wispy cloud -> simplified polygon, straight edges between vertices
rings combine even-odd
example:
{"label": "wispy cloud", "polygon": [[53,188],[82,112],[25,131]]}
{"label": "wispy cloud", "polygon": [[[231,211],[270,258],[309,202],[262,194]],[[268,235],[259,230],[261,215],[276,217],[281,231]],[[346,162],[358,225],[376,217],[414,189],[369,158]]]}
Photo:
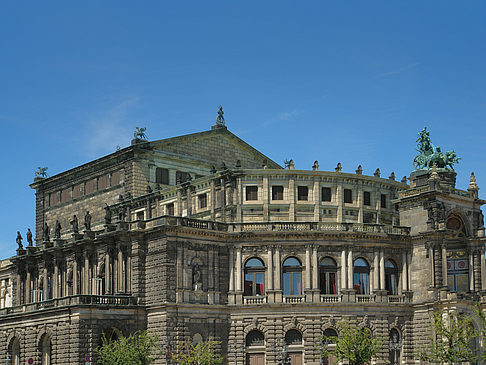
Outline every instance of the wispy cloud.
{"label": "wispy cloud", "polygon": [[87,133],[84,153],[90,158],[98,157],[102,154],[114,152],[117,146],[126,147],[131,139],[135,126],[127,123],[133,124],[135,121],[128,120],[129,110],[137,106],[140,97],[135,96],[124,99],[114,105],[110,106],[88,119],[87,126]]}
{"label": "wispy cloud", "polygon": [[262,127],[266,127],[275,123],[280,122],[291,120],[300,114],[300,112],[295,109],[291,110],[293,111],[285,111],[280,113],[261,124]]}
{"label": "wispy cloud", "polygon": [[406,65],[404,66],[394,70],[382,73],[378,75],[379,78],[393,76],[401,73],[416,67],[421,64],[418,62],[413,62]]}

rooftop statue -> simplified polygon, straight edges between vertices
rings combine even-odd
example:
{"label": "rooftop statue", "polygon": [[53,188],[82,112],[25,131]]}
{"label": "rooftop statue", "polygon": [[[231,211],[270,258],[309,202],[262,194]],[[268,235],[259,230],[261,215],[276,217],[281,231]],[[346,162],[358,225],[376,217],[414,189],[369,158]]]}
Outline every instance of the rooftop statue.
{"label": "rooftop statue", "polygon": [[416,170],[428,170],[435,164],[439,168],[447,170],[454,170],[453,165],[459,162],[460,158],[458,158],[456,152],[453,150],[442,153],[440,147],[432,144],[429,133],[425,127],[419,134],[417,141],[417,151],[420,153],[414,158],[413,165]]}
{"label": "rooftop statue", "polygon": [[216,119],[216,125],[221,126],[225,126],[225,122],[223,108],[220,104],[217,114],[219,114],[218,115]]}
{"label": "rooftop statue", "polygon": [[134,138],[137,139],[143,140],[147,140],[147,137],[145,133],[146,129],[146,127],[136,127],[135,131],[134,132]]}
{"label": "rooftop statue", "polygon": [[35,171],[35,177],[44,177],[42,178],[48,177],[47,171],[48,169],[48,167],[38,167],[37,171]]}

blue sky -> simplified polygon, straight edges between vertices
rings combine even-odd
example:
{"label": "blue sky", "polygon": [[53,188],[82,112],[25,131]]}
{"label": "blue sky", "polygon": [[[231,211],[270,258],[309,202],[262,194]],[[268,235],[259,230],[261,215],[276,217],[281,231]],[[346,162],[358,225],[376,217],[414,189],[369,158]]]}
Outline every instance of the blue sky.
{"label": "blue sky", "polygon": [[467,188],[470,172],[475,172],[479,186],[486,188],[485,154],[486,86],[486,3],[482,1],[332,1],[166,1],[85,1],[81,2],[51,1],[35,2],[1,1],[0,9],[0,123],[3,133],[0,161],[2,167],[0,225],[0,257],[14,255],[16,231],[34,227],[34,192],[29,187],[38,166],[48,166],[50,176],[129,145],[135,126],[145,126],[150,140],[207,130],[214,122],[218,105],[223,105],[228,129],[281,164],[285,158],[293,158],[298,169],[310,169],[314,160],[318,160],[321,170],[331,170],[341,161],[344,172],[353,172],[360,163],[367,175],[379,167],[386,178],[393,170],[398,178],[411,173],[417,133],[426,125],[430,130],[433,143],[445,150],[455,149],[462,160],[457,167],[459,188]]}

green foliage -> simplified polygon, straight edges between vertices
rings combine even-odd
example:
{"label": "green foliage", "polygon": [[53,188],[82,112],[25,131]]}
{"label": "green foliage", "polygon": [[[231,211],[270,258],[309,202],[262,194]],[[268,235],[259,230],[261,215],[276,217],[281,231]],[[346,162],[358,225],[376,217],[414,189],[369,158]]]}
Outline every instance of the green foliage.
{"label": "green foliage", "polygon": [[157,338],[148,334],[146,330],[142,332],[137,332],[127,337],[123,337],[112,342],[103,335],[102,340],[102,345],[96,349],[98,356],[98,364],[103,365],[148,365],[154,363],[155,359],[152,357],[155,351]]}
{"label": "green foliage", "polygon": [[432,334],[429,344],[418,351],[417,356],[421,361],[425,361],[433,363],[444,363],[453,364],[457,362],[475,362],[477,358],[475,350],[471,345],[476,339],[477,333],[474,328],[472,322],[472,317],[464,314],[460,315],[442,311],[438,312],[434,312],[431,317],[432,322],[431,326]]}
{"label": "green foliage", "polygon": [[[485,343],[486,339],[486,314],[482,311],[481,306],[479,302],[478,301],[475,305],[474,309],[475,313],[479,320],[481,324],[481,333],[480,333],[483,340],[482,342]],[[481,352],[481,360],[486,363],[486,351]]]}
{"label": "green foliage", "polygon": [[340,362],[347,360],[350,365],[360,365],[369,363],[374,356],[381,350],[383,343],[382,337],[373,337],[370,329],[366,327],[360,327],[352,326],[348,321],[343,321],[338,324],[339,336],[322,336],[320,341],[335,344],[327,347],[323,345],[319,346],[322,358],[333,354]]}
{"label": "green foliage", "polygon": [[189,341],[178,342],[175,347],[172,353],[172,358],[176,364],[183,365],[212,365],[221,364],[223,360],[222,356],[218,352],[217,348],[221,342],[215,341],[201,341],[194,345]]}

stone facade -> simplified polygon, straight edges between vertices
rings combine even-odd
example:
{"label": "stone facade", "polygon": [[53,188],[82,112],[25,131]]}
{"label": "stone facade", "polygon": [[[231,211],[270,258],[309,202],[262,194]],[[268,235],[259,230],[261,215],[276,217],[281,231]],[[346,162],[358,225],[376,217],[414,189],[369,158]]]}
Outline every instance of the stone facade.
{"label": "stone facade", "polygon": [[[411,173],[410,186],[391,177],[363,176],[359,168],[355,173],[320,171],[316,163],[311,171],[283,168],[230,133],[224,126],[205,132],[153,142],[134,140],[132,146],[50,178],[36,178],[32,186],[36,191],[36,244],[19,249],[16,256],[0,261],[0,360],[8,356],[18,365],[33,359],[35,364],[84,364],[87,357],[96,364],[96,350],[102,335],[114,337],[145,329],[158,336],[162,351],[168,343],[190,339],[214,339],[222,341],[220,349],[227,364],[276,364],[279,349],[285,340],[292,364],[320,364],[316,344],[324,331],[335,331],[340,319],[371,328],[375,335],[388,338],[393,330],[399,334],[399,350],[390,353],[387,341],[376,363],[396,362],[415,364],[414,353],[429,337],[430,312],[438,308],[469,310],[474,301],[483,300],[486,289],[486,272],[484,256],[484,227],[477,187],[473,181],[466,192],[455,188],[455,172],[443,170]],[[83,218],[87,210],[92,216],[91,229],[83,229]],[[80,232],[73,232],[70,222],[77,214]],[[55,220],[61,223],[60,238],[54,238]],[[46,222],[51,228],[49,241],[42,233]],[[163,357],[156,364],[167,362]]]}

